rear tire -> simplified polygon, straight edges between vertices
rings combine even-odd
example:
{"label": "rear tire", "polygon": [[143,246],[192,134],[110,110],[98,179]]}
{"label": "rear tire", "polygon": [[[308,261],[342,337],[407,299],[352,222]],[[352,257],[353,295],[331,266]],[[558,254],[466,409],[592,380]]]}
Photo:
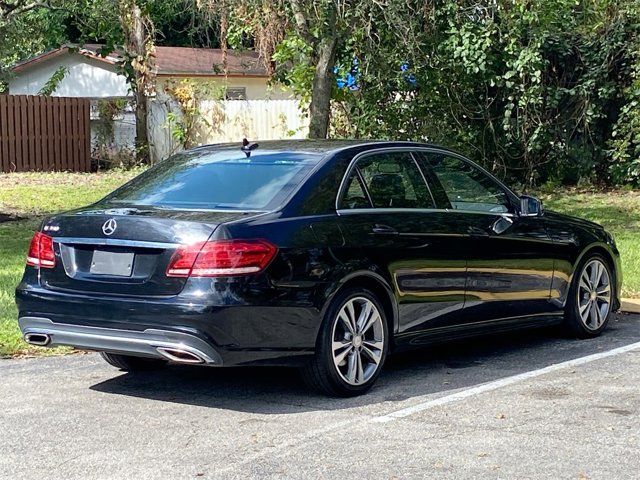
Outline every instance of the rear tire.
{"label": "rear tire", "polygon": [[105,361],[111,365],[121,370],[129,372],[142,371],[149,371],[159,369],[166,366],[167,362],[162,360],[116,354],[104,352],[100,352],[100,354]]}
{"label": "rear tire", "polygon": [[599,336],[608,324],[613,304],[614,278],[608,261],[602,256],[598,254],[593,254],[582,260],[574,275],[565,307],[565,326],[569,333],[579,338],[593,338]]}
{"label": "rear tire", "polygon": [[326,395],[348,397],[360,395],[366,392],[372,387],[381,371],[388,351],[389,335],[384,310],[376,297],[371,291],[361,288],[351,288],[337,294],[327,311],[321,327],[316,345],[316,352],[312,361],[302,368],[302,375],[305,382],[309,387]]}

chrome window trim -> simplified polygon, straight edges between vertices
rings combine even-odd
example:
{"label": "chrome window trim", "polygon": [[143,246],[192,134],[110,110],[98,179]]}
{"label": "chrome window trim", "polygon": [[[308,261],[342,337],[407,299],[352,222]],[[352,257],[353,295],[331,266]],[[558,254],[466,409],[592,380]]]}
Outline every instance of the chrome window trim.
{"label": "chrome window trim", "polygon": [[[520,198],[515,193],[502,182],[489,172],[483,168],[460,154],[436,147],[402,146],[398,147],[387,147],[369,150],[360,153],[354,156],[350,162],[340,184],[335,202],[335,208],[337,213],[347,210],[351,211],[356,210],[363,211],[368,209],[340,209],[340,201],[343,196],[347,181],[357,162],[361,159],[371,155],[389,152],[409,152],[415,161],[415,157],[412,152],[422,151],[429,153],[436,153],[448,155],[455,157],[477,168],[500,186],[513,201]],[[452,211],[464,213],[474,213],[496,215],[505,215],[515,217],[519,215],[509,212],[500,213],[447,209],[439,209],[392,209],[390,210],[411,211]],[[424,173],[418,163],[419,169],[424,179]],[[431,193],[431,189],[425,179],[428,191]]]}
{"label": "chrome window trim", "polygon": [[498,216],[508,218],[514,218],[518,215],[508,212],[487,212],[467,210],[428,208],[357,208],[353,209],[339,209],[335,211],[339,215],[361,214],[382,213],[406,213],[410,212],[431,213],[452,213],[475,214],[494,216]]}

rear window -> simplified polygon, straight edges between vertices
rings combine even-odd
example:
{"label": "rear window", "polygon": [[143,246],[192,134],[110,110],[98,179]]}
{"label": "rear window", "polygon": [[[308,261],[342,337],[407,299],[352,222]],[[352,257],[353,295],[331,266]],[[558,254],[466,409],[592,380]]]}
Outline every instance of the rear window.
{"label": "rear window", "polygon": [[253,151],[249,158],[240,149],[236,151],[226,150],[215,152],[192,152],[176,155],[158,164],[105,198],[105,203],[114,204],[146,205],[166,208],[191,209],[269,210],[281,205],[306,176],[322,156],[315,154],[295,152]]}

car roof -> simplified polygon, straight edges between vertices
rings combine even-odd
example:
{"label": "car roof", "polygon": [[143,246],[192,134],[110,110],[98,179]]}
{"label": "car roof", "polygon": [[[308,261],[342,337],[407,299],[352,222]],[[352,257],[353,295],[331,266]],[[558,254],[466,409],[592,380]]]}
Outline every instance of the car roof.
{"label": "car roof", "polygon": [[[406,141],[378,140],[336,139],[293,139],[289,140],[283,140],[251,141],[259,146],[253,151],[257,152],[267,150],[271,152],[300,152],[315,153],[323,156],[332,153],[353,148],[361,151],[369,148],[401,147],[405,146],[427,148],[435,148],[456,153],[452,150],[438,145],[418,142]],[[218,152],[222,150],[231,150],[240,149],[244,143],[238,142],[236,143],[225,143],[205,145],[191,149],[190,151],[207,152]]]}

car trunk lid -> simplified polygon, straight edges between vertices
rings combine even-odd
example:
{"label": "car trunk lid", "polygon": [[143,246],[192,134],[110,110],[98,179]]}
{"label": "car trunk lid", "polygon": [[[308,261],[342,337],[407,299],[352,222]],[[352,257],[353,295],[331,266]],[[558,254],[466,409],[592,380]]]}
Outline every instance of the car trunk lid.
{"label": "car trunk lid", "polygon": [[219,211],[193,211],[127,207],[112,209],[88,208],[52,217],[43,227],[44,233],[53,237],[56,262],[54,268],[41,268],[40,281],[45,288],[67,290],[76,292],[142,296],[165,296],[179,294],[187,279],[167,277],[166,270],[173,254],[179,246],[206,241],[221,223],[237,220],[257,214],[249,212]]}

